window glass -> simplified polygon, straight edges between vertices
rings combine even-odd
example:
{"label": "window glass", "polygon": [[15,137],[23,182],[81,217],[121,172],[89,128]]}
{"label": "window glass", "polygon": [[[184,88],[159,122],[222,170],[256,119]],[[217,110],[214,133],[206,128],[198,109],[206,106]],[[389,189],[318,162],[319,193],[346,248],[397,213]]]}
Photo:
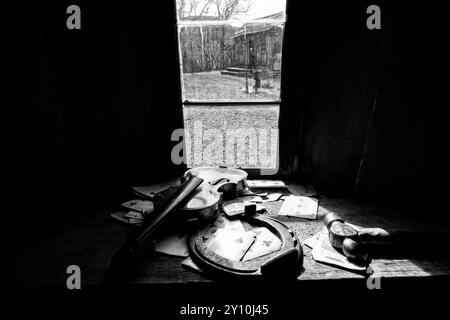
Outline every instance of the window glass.
{"label": "window glass", "polygon": [[177,8],[179,51],[188,167],[201,166],[220,166],[251,168],[275,168],[278,160],[278,121],[281,81],[281,68],[282,50],[285,19],[285,0],[176,0]]}
{"label": "window glass", "polygon": [[285,1],[275,0],[177,0],[178,28],[183,88],[183,101],[190,102],[239,101],[279,101],[280,97],[281,74],[281,54],[285,17]]}
{"label": "window glass", "polygon": [[188,167],[205,166],[220,166],[250,168],[275,168],[277,163],[278,139],[278,125],[279,109],[278,105],[226,106],[211,105],[207,106],[191,106],[184,106],[183,110],[185,125],[187,160]]}

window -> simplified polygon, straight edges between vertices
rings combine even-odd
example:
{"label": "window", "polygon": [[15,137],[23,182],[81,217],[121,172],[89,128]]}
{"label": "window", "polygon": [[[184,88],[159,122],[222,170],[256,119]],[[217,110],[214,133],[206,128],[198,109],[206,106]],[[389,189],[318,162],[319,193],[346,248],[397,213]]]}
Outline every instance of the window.
{"label": "window", "polygon": [[278,124],[281,82],[281,57],[285,18],[285,0],[176,0],[183,106],[188,167],[199,166],[219,166],[272,169],[277,167],[278,155]]}

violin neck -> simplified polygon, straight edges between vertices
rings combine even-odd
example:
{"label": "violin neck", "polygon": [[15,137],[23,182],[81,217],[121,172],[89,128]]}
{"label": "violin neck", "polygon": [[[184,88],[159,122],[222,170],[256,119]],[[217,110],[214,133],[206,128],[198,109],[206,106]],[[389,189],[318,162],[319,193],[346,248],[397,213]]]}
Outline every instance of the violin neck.
{"label": "violin neck", "polygon": [[204,180],[195,176],[192,176],[187,179],[171,197],[161,206],[157,212],[153,212],[144,223],[143,229],[137,236],[135,240],[138,245],[143,245],[148,239],[152,238],[152,236],[155,232],[172,213],[176,211],[188,196],[189,197],[192,193]]}

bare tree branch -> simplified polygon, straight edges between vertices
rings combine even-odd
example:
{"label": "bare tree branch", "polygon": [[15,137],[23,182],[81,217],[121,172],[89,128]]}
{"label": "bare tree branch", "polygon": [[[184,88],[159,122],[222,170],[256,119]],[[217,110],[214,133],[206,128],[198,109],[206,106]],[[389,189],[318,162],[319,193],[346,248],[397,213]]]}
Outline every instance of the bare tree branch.
{"label": "bare tree branch", "polygon": [[253,3],[251,0],[211,0],[216,9],[216,15],[222,20],[227,20],[233,17],[244,13],[248,13]]}
{"label": "bare tree branch", "polygon": [[[242,14],[248,13],[251,8],[253,4],[253,0],[177,0],[177,13],[179,19],[183,19],[191,17],[197,19],[207,14],[211,14],[210,9],[213,8],[215,16],[222,20],[228,20],[233,17],[238,16]],[[201,10],[198,13],[198,7],[201,6]]]}
{"label": "bare tree branch", "polygon": [[203,14],[207,12],[212,2],[212,0],[207,0],[204,5],[199,15],[197,15],[197,17],[201,17]]}

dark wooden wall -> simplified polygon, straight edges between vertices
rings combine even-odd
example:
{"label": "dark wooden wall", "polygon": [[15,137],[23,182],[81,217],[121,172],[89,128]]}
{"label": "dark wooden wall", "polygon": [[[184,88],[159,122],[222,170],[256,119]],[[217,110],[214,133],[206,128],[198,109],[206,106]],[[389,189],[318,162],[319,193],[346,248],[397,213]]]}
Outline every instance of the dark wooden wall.
{"label": "dark wooden wall", "polygon": [[449,175],[449,164],[450,136],[449,123],[450,119],[448,109],[450,105],[449,93],[450,83],[450,51],[446,40],[450,35],[448,23],[445,13],[449,11],[442,5],[425,6],[417,4],[409,6],[405,4],[394,8],[392,34],[389,40],[389,49],[376,102],[376,106],[368,134],[356,188],[357,193],[365,197],[372,194],[378,196],[383,195],[399,203],[412,202],[413,206],[421,207],[439,203],[439,197],[445,196],[448,190],[446,185]]}
{"label": "dark wooden wall", "polygon": [[[283,122],[286,111],[286,119],[291,127],[296,127],[301,130],[295,147],[298,158],[297,163],[292,165],[302,176],[321,187],[323,191],[343,194],[352,189],[356,178],[376,93],[378,89],[381,69],[385,49],[384,44],[389,28],[386,17],[382,30],[373,31],[366,29],[366,7],[364,3],[331,3],[303,4],[291,1],[288,13],[289,19],[284,51],[288,57],[284,57],[284,67],[291,73],[285,82],[295,79],[299,82],[291,89],[292,83],[288,83],[289,91],[285,93],[281,117]],[[283,129],[285,123],[281,123],[282,139],[288,142],[290,133]],[[299,59],[296,69],[291,69],[290,62]],[[297,117],[288,116],[294,109],[298,109]],[[298,101],[294,101],[294,94],[298,95]],[[302,19],[293,19],[298,14]]]}
{"label": "dark wooden wall", "polygon": [[[449,134],[447,122],[448,90],[450,82],[448,51],[445,41],[449,34],[444,13],[446,8],[436,3],[419,4],[409,1],[341,2],[337,3],[319,2],[314,4],[291,1],[288,5],[288,20],[283,59],[285,75],[282,91],[283,98],[280,123],[281,164],[285,174],[293,174],[312,183],[322,192],[329,196],[355,196],[376,201],[398,203],[404,206],[416,205],[412,199],[427,192],[445,194],[445,190],[436,185],[448,175]],[[371,4],[378,4],[382,11],[382,30],[368,30],[366,26],[366,7]]]}
{"label": "dark wooden wall", "polygon": [[[63,222],[95,211],[105,203],[115,200],[130,185],[153,182],[168,175],[176,175],[179,168],[171,167],[170,152],[172,147],[171,134],[174,129],[182,127],[182,116],[177,52],[174,1],[149,2],[140,4],[121,1],[29,1],[6,3],[4,7],[6,26],[5,68],[6,88],[1,110],[2,190],[2,220],[0,234],[1,248],[20,241],[30,235],[38,236],[59,228]],[[73,3],[81,6],[81,30],[67,30],[66,25],[66,8]]]}
{"label": "dark wooden wall", "polygon": [[[121,1],[28,1],[4,4],[6,55],[2,76],[7,83],[1,110],[2,217],[0,239],[3,248],[29,234],[44,234],[46,230],[56,230],[68,217],[81,216],[108,200],[115,200],[130,184],[149,183],[167,175],[178,175],[182,169],[171,166],[170,153],[173,144],[169,138],[173,130],[182,126],[174,1],[133,2]],[[450,88],[448,38],[445,10],[438,2],[417,4],[404,1],[294,1],[288,1],[288,18],[283,49],[282,101],[280,117],[280,157],[282,173],[313,183],[318,190],[329,196],[356,196],[370,200],[395,202],[414,207],[419,195],[428,195],[434,198],[446,195],[446,189],[437,185],[447,181],[449,157],[448,92]],[[80,4],[82,8],[82,31],[67,31],[65,10],[69,4]],[[382,9],[382,29],[373,31],[366,28],[366,7],[377,3]]]}

